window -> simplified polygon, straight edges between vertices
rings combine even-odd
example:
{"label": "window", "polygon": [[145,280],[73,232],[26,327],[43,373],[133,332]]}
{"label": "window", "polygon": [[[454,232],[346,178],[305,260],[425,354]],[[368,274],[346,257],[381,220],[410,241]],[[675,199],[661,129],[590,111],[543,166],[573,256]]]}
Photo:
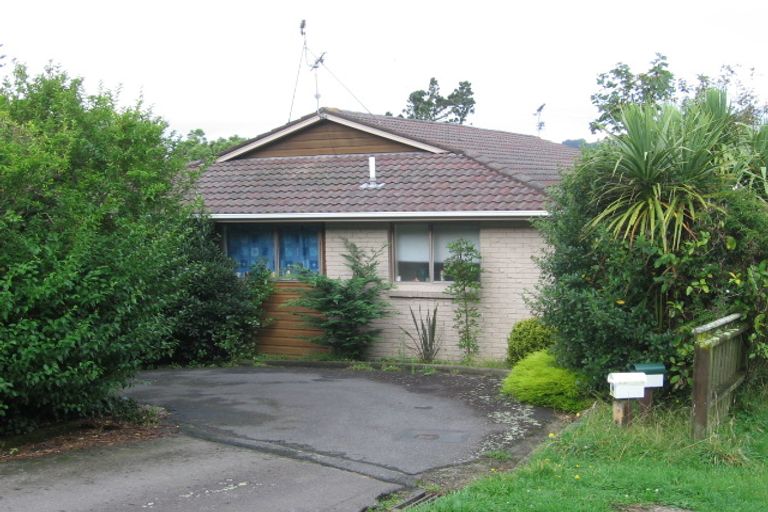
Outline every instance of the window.
{"label": "window", "polygon": [[444,274],[444,263],[449,255],[448,244],[462,238],[471,242],[479,249],[479,229],[473,225],[454,223],[442,223],[438,224],[403,224],[395,226],[395,281],[412,282],[441,281],[450,281],[450,277]]}
{"label": "window", "polygon": [[320,226],[308,226],[298,225],[278,226],[232,223],[224,226],[226,252],[236,263],[236,273],[241,276],[249,272],[253,265],[262,262],[271,270],[281,277],[290,278],[293,267],[300,266],[315,272],[320,272]]}

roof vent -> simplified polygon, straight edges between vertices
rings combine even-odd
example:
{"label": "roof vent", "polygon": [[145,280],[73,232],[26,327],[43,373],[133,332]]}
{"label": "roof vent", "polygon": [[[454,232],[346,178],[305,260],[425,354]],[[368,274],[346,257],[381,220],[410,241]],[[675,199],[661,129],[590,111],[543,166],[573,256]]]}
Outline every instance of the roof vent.
{"label": "roof vent", "polygon": [[382,183],[378,183],[376,177],[376,162],[374,156],[369,156],[369,182],[365,183],[360,186],[361,189],[379,189],[385,185]]}

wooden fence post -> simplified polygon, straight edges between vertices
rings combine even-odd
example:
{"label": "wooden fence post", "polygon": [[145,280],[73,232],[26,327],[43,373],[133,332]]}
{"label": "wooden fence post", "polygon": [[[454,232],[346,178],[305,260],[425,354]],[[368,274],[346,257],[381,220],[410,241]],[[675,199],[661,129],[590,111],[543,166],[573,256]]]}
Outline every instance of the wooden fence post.
{"label": "wooden fence post", "polygon": [[712,352],[710,348],[701,347],[696,344],[694,354],[693,385],[693,402],[692,406],[693,426],[693,437],[696,439],[702,439],[708,434],[709,428],[709,416],[711,392],[710,390],[711,380]]}

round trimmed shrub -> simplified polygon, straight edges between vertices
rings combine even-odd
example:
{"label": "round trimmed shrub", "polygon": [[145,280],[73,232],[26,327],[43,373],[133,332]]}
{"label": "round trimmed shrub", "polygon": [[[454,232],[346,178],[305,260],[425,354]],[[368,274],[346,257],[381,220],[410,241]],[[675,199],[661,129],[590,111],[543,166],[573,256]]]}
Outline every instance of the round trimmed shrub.
{"label": "round trimmed shrub", "polygon": [[521,402],[539,406],[549,407],[560,410],[573,413],[583,410],[589,406],[592,400],[584,394],[584,377],[570,370],[556,366],[554,355],[545,350],[540,350],[530,354],[516,364],[502,384],[502,393],[510,395]]}
{"label": "round trimmed shrub", "polygon": [[511,365],[513,365],[531,353],[536,351],[545,349],[554,344],[554,331],[536,318],[531,318],[520,321],[515,324],[507,339],[508,349],[507,362]]}

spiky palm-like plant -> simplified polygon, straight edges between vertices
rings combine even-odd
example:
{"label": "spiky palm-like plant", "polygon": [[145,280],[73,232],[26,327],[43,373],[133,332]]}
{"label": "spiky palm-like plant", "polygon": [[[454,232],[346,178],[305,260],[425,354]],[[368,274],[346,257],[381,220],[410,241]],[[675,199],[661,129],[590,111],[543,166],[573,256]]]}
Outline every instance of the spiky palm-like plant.
{"label": "spiky palm-like plant", "polygon": [[659,242],[665,251],[676,250],[685,237],[695,237],[693,223],[702,211],[717,208],[715,200],[717,193],[722,190],[723,168],[718,151],[729,125],[730,112],[725,93],[711,89],[701,99],[691,103],[682,110],[670,105],[660,109],[633,105],[623,110],[622,121],[627,132],[612,137],[604,149],[595,155],[592,164],[600,167],[603,172],[593,204],[599,213],[592,219],[591,226],[603,225],[617,237],[633,241],[640,236]]}

